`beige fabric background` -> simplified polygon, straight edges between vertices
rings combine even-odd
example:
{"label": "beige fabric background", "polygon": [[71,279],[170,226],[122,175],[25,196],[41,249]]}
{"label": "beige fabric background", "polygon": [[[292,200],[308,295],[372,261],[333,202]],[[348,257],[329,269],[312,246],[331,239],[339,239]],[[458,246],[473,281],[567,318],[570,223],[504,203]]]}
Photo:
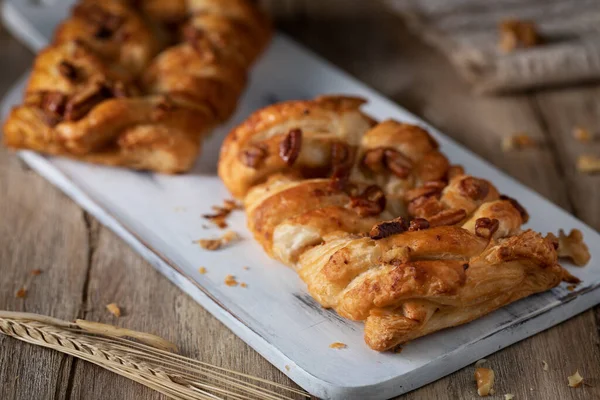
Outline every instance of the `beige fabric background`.
{"label": "beige fabric background", "polygon": [[[600,78],[600,0],[383,0],[390,8],[404,17],[411,29],[445,54],[452,62],[464,78],[471,82],[477,92],[496,93],[576,83]],[[498,49],[498,22],[510,18],[535,20],[545,43],[541,46],[504,53]]]}

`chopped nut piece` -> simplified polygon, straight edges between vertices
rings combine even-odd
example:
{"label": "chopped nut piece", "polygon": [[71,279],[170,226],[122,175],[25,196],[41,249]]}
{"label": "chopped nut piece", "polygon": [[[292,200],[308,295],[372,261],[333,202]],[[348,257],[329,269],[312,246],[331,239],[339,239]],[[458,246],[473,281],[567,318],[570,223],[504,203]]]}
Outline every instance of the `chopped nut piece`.
{"label": "chopped nut piece", "polygon": [[290,366],[289,365],[285,365],[286,372],[287,371],[291,370],[290,369]]}
{"label": "chopped nut piece", "polygon": [[512,394],[505,394],[504,396],[505,400],[512,400],[514,399],[514,395]]}
{"label": "chopped nut piece", "polygon": [[31,275],[36,276],[40,275],[41,273],[42,275],[42,270],[38,269],[35,269],[31,271]]}
{"label": "chopped nut piece", "polygon": [[488,396],[489,394],[493,394],[492,389],[494,382],[495,375],[493,370],[488,368],[477,368],[475,371],[475,377],[477,384],[477,391],[480,396]]}
{"label": "chopped nut piece", "polygon": [[23,287],[16,292],[16,297],[19,298],[25,298],[27,294],[27,289],[26,289]]}
{"label": "chopped nut piece", "polygon": [[484,217],[485,218],[477,218],[475,225],[475,231],[476,235],[485,239],[490,239],[493,235],[499,228],[499,221],[493,217],[492,219]]}
{"label": "chopped nut piece", "polygon": [[479,360],[475,363],[475,367],[478,368],[482,366],[483,364],[487,362],[487,360],[485,359],[481,359]]}
{"label": "chopped nut piece", "polygon": [[577,161],[577,169],[579,172],[591,174],[600,172],[600,157],[593,155],[580,155]]}
{"label": "chopped nut piece", "polygon": [[200,267],[198,270],[199,273],[202,274],[206,274],[207,270],[205,267]]}
{"label": "chopped nut piece", "polygon": [[569,376],[568,377],[568,386],[574,388],[578,387],[582,384],[584,379],[583,378],[579,373],[577,370],[573,375]]}
{"label": "chopped nut piece", "polygon": [[219,249],[230,242],[239,238],[236,232],[231,231],[227,231],[221,238],[217,239],[200,239],[193,242],[199,244],[203,248],[207,250],[213,251]]}
{"label": "chopped nut piece", "polygon": [[582,232],[576,229],[570,231],[568,237],[561,228],[558,239],[553,233],[548,233],[546,238],[553,241],[554,243],[558,243],[557,253],[560,258],[570,258],[574,264],[578,266],[583,266],[587,264],[591,257],[588,247],[584,242]]}
{"label": "chopped nut piece", "polygon": [[517,135],[508,136],[504,137],[502,141],[502,151],[507,152],[512,150],[516,150],[536,147],[536,143],[534,139],[525,134],[515,134]]}
{"label": "chopped nut piece", "polygon": [[443,211],[435,215],[429,219],[430,226],[433,227],[448,225],[454,225],[462,221],[468,215],[464,209],[453,209]]}
{"label": "chopped nut piece", "polygon": [[339,342],[335,342],[329,345],[331,346],[328,347],[335,349],[343,349],[347,348],[347,345],[343,343]]}
{"label": "chopped nut piece", "polygon": [[423,218],[414,218],[410,223],[409,227],[409,231],[417,231],[427,229],[430,227],[429,221]]}
{"label": "chopped nut piece", "polygon": [[535,46],[541,43],[541,40],[534,22],[532,21],[522,21],[514,19],[502,21],[499,26],[500,35],[499,46],[502,51],[506,52],[510,52],[519,47],[523,48],[527,48]]}
{"label": "chopped nut piece", "polygon": [[350,172],[353,165],[353,151],[347,144],[339,142],[334,142],[331,146],[331,158],[332,172],[331,176],[335,179],[339,179],[348,176]]}
{"label": "chopped nut piece", "polygon": [[112,314],[117,317],[120,317],[121,315],[121,311],[119,307],[116,303],[111,303],[107,305],[106,304],[106,309]]}
{"label": "chopped nut piece", "polygon": [[233,287],[238,286],[238,283],[234,275],[227,275],[225,278],[224,283],[228,286]]}
{"label": "chopped nut piece", "polygon": [[549,370],[549,366],[547,362],[546,361],[542,361],[543,369],[544,371],[548,371]]}
{"label": "chopped nut piece", "polygon": [[585,143],[590,142],[592,138],[591,134],[590,133],[587,129],[580,127],[576,126],[575,128],[574,126],[572,133],[574,138],[579,141]]}
{"label": "chopped nut piece", "polygon": [[214,214],[206,214],[201,217],[209,220],[220,228],[222,229],[227,228],[227,224],[225,220],[230,214],[233,210],[241,208],[240,206],[235,200],[231,200],[227,199],[229,200],[225,200],[223,206],[215,206],[211,207],[217,212]]}
{"label": "chopped nut piece", "polygon": [[468,177],[461,180],[459,184],[459,191],[464,195],[475,201],[482,200],[486,198],[489,192],[490,187],[487,181],[480,179],[472,177]]}
{"label": "chopped nut piece", "polygon": [[361,193],[356,196],[350,196],[350,207],[354,210],[362,217],[378,215],[384,211],[387,201],[384,193],[381,188],[376,185],[370,185]]}
{"label": "chopped nut piece", "polygon": [[247,288],[247,284],[243,282],[241,284],[240,282],[240,287],[245,288]]}

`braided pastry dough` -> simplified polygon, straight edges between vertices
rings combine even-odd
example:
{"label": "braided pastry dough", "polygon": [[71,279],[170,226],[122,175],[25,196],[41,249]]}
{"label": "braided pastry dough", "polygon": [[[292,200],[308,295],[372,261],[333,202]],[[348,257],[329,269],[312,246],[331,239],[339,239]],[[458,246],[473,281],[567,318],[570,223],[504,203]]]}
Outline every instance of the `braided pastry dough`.
{"label": "braided pastry dough", "polygon": [[33,150],[93,162],[170,173],[182,172],[190,169],[200,150],[202,138],[217,124],[227,119],[234,111],[239,97],[245,86],[247,70],[268,42],[271,32],[269,23],[250,0],[189,0],[185,1],[82,0],[73,8],[72,15],[57,28],[52,44],[37,55],[24,97],[24,103],[13,109],[4,126],[4,142],[8,147]]}
{"label": "braided pastry dough", "polygon": [[489,181],[466,175],[460,166],[451,166],[433,138],[422,128],[389,120],[378,124],[359,109],[364,100],[345,97],[321,97],[311,101],[294,101],[273,105],[257,112],[228,135],[222,149],[218,173],[235,197],[244,199],[250,230],[269,255],[293,267],[308,286],[309,293],[324,307],[332,308],[344,317],[365,322],[365,341],[372,349],[383,351],[434,331],[468,322],[516,300],[554,287],[562,281],[578,281],[557,263],[557,240],[520,227],[529,217],[517,201],[501,195]]}

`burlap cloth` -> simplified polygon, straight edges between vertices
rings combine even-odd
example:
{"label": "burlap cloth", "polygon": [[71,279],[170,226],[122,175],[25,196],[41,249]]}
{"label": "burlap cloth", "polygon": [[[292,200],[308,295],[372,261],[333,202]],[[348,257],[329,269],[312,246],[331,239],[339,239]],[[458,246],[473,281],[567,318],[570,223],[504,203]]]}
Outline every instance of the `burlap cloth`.
{"label": "burlap cloth", "polygon": [[[463,77],[471,83],[478,93],[497,93],[581,82],[600,78],[600,0],[382,0],[393,10],[399,13],[406,21],[411,30],[445,54]],[[502,20],[513,19],[534,20],[545,43],[532,48],[520,49],[508,53],[501,51],[498,45],[499,39],[498,25]]]}

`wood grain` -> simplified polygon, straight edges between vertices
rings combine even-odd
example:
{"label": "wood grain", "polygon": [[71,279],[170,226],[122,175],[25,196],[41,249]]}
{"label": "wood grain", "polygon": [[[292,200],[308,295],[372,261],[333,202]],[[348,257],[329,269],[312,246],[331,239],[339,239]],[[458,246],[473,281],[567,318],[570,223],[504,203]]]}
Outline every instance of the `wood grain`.
{"label": "wood grain", "polygon": [[[358,0],[269,0],[262,2],[275,14],[279,27],[326,58],[397,101],[557,204],[573,212],[596,229],[600,229],[599,176],[580,176],[573,167],[577,155],[584,151],[599,152],[597,141],[591,147],[575,142],[569,136],[573,125],[581,125],[600,136],[600,90],[596,85],[508,97],[486,98],[474,96],[445,60],[410,36],[397,20],[378,5]],[[188,297],[171,284],[113,234],[86,215],[74,204],[40,177],[22,168],[15,157],[0,149],[0,273],[0,308],[38,312],[68,319],[80,316],[158,334],[177,343],[184,354],[279,382],[291,384],[289,380]],[[596,309],[490,356],[489,364],[497,373],[497,394],[513,393],[516,399],[587,399],[600,397],[600,356],[598,330],[598,313]],[[94,366],[0,336],[0,399],[53,399],[159,399],[163,397],[136,384]],[[468,367],[403,397],[407,399],[476,399],[472,367]],[[2,31],[0,35],[0,53],[7,62],[1,66],[0,88],[3,92],[31,61],[31,55]],[[525,131],[543,144],[540,148],[507,154],[501,153],[500,142],[503,135]],[[15,293],[33,268],[41,268],[45,273],[33,279],[26,299],[15,299]],[[567,387],[566,377],[578,369],[591,385],[573,389]],[[105,304],[118,302],[125,315],[118,320],[106,311]],[[548,362],[550,371],[542,370],[542,359]]]}

